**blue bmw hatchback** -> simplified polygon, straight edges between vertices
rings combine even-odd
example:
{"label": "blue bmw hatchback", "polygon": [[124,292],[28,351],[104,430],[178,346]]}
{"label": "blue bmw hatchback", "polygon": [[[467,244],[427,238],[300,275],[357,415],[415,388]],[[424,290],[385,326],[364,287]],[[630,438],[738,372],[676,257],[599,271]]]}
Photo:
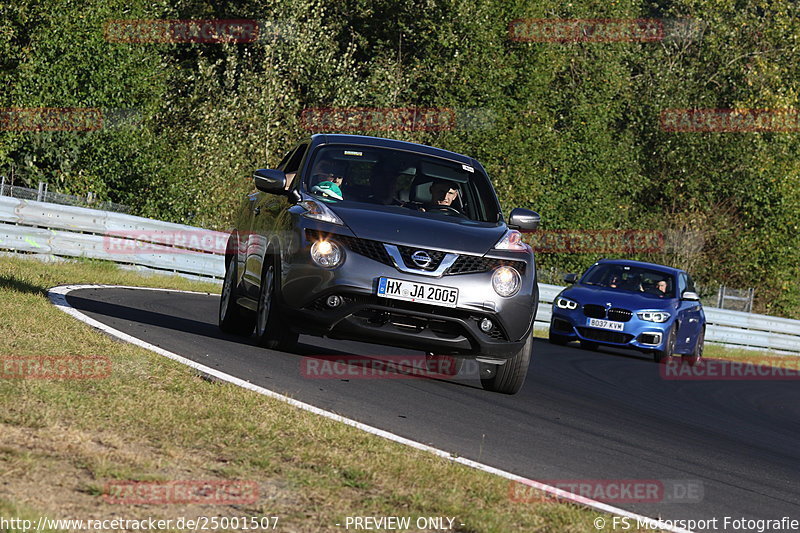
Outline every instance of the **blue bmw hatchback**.
{"label": "blue bmw hatchback", "polygon": [[580,278],[575,274],[569,274],[563,279],[572,285],[564,289],[554,300],[549,335],[550,343],[561,344],[577,340],[583,348],[594,349],[601,345],[620,348],[630,348],[653,354],[655,362],[661,362],[673,354],[682,355],[689,363],[695,363],[702,357],[706,319],[692,280],[685,271],[656,264],[627,260],[600,260],[589,268]]}

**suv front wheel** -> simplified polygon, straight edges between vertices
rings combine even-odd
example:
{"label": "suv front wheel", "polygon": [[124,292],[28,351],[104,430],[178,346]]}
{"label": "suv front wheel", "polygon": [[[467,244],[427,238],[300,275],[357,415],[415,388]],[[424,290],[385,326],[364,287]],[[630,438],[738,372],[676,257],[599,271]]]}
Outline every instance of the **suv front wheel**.
{"label": "suv front wheel", "polygon": [[255,325],[257,341],[259,345],[268,349],[285,351],[293,346],[297,342],[298,334],[292,332],[280,317],[276,295],[275,264],[270,261],[266,268],[262,278],[258,302]]}
{"label": "suv front wheel", "polygon": [[533,338],[531,333],[523,346],[518,353],[501,365],[488,365],[493,367],[487,372],[486,378],[482,368],[481,375],[481,382],[485,390],[507,394],[516,394],[521,388],[525,381],[531,357],[532,351]]}

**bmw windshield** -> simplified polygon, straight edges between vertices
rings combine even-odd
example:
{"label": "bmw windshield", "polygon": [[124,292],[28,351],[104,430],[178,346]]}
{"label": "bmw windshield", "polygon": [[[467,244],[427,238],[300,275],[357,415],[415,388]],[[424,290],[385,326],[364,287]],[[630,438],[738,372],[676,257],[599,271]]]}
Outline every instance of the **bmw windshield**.
{"label": "bmw windshield", "polygon": [[661,297],[670,298],[675,297],[675,283],[672,275],[662,272],[641,267],[615,264],[597,264],[590,269],[579,282],[585,285],[600,286],[608,289],[633,292],[646,293]]}
{"label": "bmw windshield", "polygon": [[457,162],[419,153],[370,146],[328,145],[316,150],[304,186],[305,191],[324,201],[334,203],[367,203],[413,210],[439,217],[445,216],[494,223],[500,220],[499,206],[487,176],[478,168]]}

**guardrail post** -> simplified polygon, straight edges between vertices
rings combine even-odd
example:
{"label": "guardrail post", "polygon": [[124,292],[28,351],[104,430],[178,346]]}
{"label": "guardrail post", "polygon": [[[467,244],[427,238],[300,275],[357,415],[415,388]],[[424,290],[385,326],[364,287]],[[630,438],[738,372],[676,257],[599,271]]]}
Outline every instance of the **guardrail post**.
{"label": "guardrail post", "polygon": [[40,181],[38,185],[37,197],[37,201],[41,202],[42,201],[44,186],[44,182]]}
{"label": "guardrail post", "polygon": [[5,182],[6,178],[5,176],[2,176],[2,180],[0,182],[0,195],[4,195]]}

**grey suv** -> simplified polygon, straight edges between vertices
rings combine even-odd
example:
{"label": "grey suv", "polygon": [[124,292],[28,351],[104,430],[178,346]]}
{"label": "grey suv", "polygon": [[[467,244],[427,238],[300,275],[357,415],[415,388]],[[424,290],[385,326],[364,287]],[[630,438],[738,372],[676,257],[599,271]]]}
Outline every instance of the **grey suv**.
{"label": "grey suv", "polygon": [[522,240],[521,232],[536,229],[540,215],[524,209],[512,209],[507,223],[484,167],[472,158],[436,148],[401,141],[353,135],[315,135],[299,143],[276,168],[255,171],[253,192],[242,201],[227,248],[226,269],[218,320],[223,331],[251,335],[254,329],[260,345],[273,349],[287,349],[303,334],[349,339],[421,350],[430,354],[455,356],[455,360],[478,359],[483,388],[512,395],[523,385],[531,356],[533,323],[539,300],[533,251]]}

